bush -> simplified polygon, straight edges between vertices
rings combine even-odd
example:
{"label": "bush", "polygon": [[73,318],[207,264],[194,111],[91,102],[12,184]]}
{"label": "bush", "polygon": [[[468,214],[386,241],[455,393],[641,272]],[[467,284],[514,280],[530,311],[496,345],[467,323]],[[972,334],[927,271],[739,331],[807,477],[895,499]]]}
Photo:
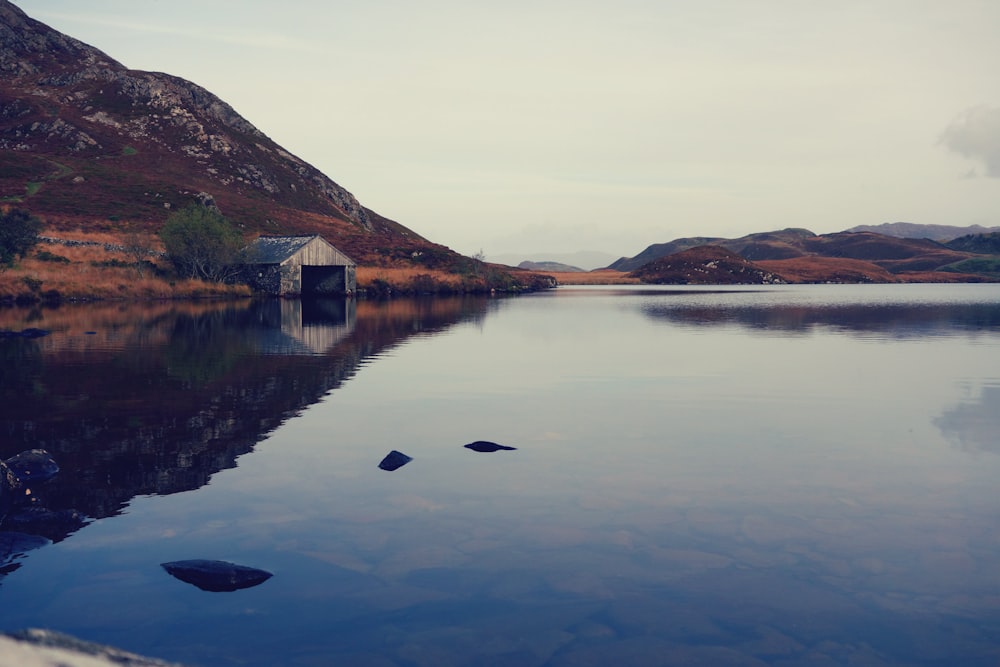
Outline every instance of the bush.
{"label": "bush", "polygon": [[19,209],[13,209],[0,216],[0,271],[13,265],[17,258],[22,256],[39,242],[38,235],[42,226],[41,222],[26,211]]}
{"label": "bush", "polygon": [[241,233],[216,210],[193,204],[170,215],[160,232],[167,254],[181,276],[201,279],[214,282],[223,282],[235,274],[244,245]]}
{"label": "bush", "polygon": [[47,262],[67,264],[71,262],[69,259],[61,255],[55,254],[45,250],[37,251],[34,256],[36,260]]}

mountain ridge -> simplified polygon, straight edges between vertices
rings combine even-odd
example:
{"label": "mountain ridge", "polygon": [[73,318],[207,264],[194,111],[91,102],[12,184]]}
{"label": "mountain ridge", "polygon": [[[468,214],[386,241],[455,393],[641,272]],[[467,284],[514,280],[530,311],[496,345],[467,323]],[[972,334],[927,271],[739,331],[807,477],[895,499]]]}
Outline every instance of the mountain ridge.
{"label": "mountain ridge", "polygon": [[867,231],[900,238],[926,238],[937,241],[948,241],[963,236],[1000,232],[1000,227],[986,227],[977,224],[966,226],[945,225],[902,222],[893,222],[874,225],[857,225],[844,231],[851,232],[858,232]]}
{"label": "mountain ridge", "polygon": [[[777,231],[751,234],[735,239],[684,238],[663,244],[653,244],[633,258],[622,258],[610,267],[647,282],[682,283],[686,280],[704,281],[708,275],[723,282],[746,282],[752,270],[764,274],[771,273],[788,282],[917,282],[994,281],[1000,279],[1000,258],[992,253],[997,243],[987,235],[964,237],[948,245],[925,238],[901,238],[865,231],[817,235],[805,229],[792,228]],[[719,261],[729,257],[724,253],[733,253],[753,266],[728,264],[723,272],[717,268]],[[751,279],[766,281],[770,279],[758,276]]]}
{"label": "mountain ridge", "polygon": [[363,206],[351,192],[276,143],[224,101],[197,84],[169,74],[131,69],[97,49],[33,19],[7,0],[0,0],[0,179],[0,201],[28,209],[58,227],[106,222],[155,228],[173,211],[207,193],[229,217],[250,233],[324,233],[358,260],[380,255],[379,248],[434,245],[414,231]]}

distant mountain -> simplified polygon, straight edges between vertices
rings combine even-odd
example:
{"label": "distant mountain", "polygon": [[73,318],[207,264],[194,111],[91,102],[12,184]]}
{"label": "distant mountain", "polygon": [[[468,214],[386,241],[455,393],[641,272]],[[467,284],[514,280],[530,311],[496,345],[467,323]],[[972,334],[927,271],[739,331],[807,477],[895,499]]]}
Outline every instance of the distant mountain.
{"label": "distant mountain", "polygon": [[[459,256],[363,206],[351,193],[309,164],[282,148],[217,96],[195,84],[169,74],[131,70],[99,50],[37,22],[7,0],[0,0],[0,202],[21,207],[43,218],[51,228],[80,228],[86,231],[123,231],[127,227],[155,231],[170,212],[199,199],[200,192],[210,195],[225,215],[247,232],[321,234],[359,262],[377,263],[389,258],[431,257],[441,265]],[[289,108],[289,122],[295,122],[293,106]]]}
{"label": "distant mountain", "polygon": [[509,266],[517,266],[524,261],[536,263],[554,262],[563,265],[578,267],[585,271],[606,267],[615,260],[615,256],[604,252],[596,251],[579,251],[566,253],[547,253],[543,252],[527,253],[506,253],[489,255],[488,261]]}
{"label": "distant mountain", "polygon": [[584,269],[552,261],[538,262],[524,261],[519,264],[517,268],[533,271],[566,273],[567,272],[585,272]]}
{"label": "distant mountain", "polygon": [[633,258],[622,258],[611,264],[609,268],[627,272],[632,271],[656,259],[698,246],[713,245],[726,248],[752,261],[767,259],[782,259],[798,256],[806,253],[800,246],[802,240],[817,236],[813,232],[804,229],[790,228],[784,230],[752,234],[735,239],[728,239],[713,237],[693,237],[677,239],[670,242],[651,245]]}
{"label": "distant mountain", "polygon": [[920,224],[901,222],[895,222],[876,225],[859,225],[845,231],[852,232],[858,232],[867,231],[900,238],[926,238],[939,241],[945,241],[957,238],[964,235],[1000,232],[1000,227],[983,227],[979,225],[963,226]]}
{"label": "distant mountain", "polygon": [[[680,239],[668,243],[652,245],[634,258],[624,258],[613,264],[612,268],[629,271],[631,275],[647,281],[651,275],[660,282],[667,273],[672,281],[689,269],[675,266],[678,259],[688,262],[688,258],[679,256],[689,250],[706,246],[725,249],[754,264],[754,268],[777,275],[788,282],[874,282],[996,280],[999,262],[965,249],[953,248],[929,239],[904,239],[871,232],[846,232],[818,235],[803,229],[787,229],[774,232],[752,234],[736,239],[714,239],[710,244],[698,243],[704,239]],[[733,275],[725,281],[732,282],[742,270],[729,269]]]}

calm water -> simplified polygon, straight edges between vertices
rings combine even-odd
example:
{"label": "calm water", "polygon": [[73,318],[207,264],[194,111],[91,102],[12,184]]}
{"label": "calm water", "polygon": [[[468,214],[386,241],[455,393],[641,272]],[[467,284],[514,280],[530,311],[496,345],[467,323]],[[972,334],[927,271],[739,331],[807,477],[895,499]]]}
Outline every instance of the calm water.
{"label": "calm water", "polygon": [[[0,458],[43,446],[61,463],[61,475],[32,491],[37,505],[10,513],[0,533],[0,629],[46,627],[192,665],[998,665],[1000,656],[1000,285],[820,286],[731,289],[569,288],[511,299],[418,301],[66,307],[49,311],[0,310],[0,329],[47,328],[45,339],[0,339]],[[261,586],[229,593],[207,593],[166,575],[159,563],[190,558],[224,559],[274,572]],[[414,458],[393,473],[376,466],[394,448]],[[480,439],[518,448],[478,454],[462,446]]]}

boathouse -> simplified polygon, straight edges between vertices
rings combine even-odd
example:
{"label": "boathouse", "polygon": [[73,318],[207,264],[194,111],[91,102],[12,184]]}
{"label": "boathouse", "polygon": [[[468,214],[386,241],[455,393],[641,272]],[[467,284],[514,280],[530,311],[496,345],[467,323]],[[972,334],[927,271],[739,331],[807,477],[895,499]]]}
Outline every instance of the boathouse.
{"label": "boathouse", "polygon": [[247,247],[245,280],[254,289],[264,293],[281,296],[322,295],[348,295],[354,292],[356,284],[356,264],[346,255],[318,235],[305,236],[261,236]]}

